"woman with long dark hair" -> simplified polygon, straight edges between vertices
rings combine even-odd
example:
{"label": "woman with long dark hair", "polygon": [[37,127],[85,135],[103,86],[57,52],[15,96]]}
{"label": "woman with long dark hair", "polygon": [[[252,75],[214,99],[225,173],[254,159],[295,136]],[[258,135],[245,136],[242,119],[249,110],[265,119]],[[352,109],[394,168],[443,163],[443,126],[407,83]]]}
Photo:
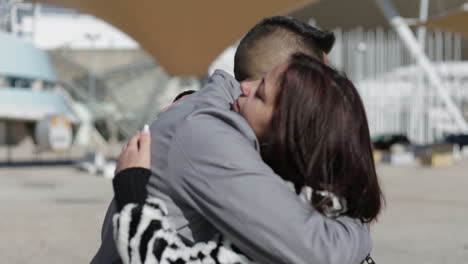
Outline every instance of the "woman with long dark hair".
{"label": "woman with long dark hair", "polygon": [[[364,222],[372,222],[381,210],[382,195],[375,169],[367,120],[364,107],[357,90],[351,81],[340,73],[327,66],[304,55],[296,54],[286,68],[279,80],[279,90],[276,96],[273,114],[268,134],[263,141],[262,157],[274,169],[276,173],[293,184],[298,194],[304,186],[312,187],[312,205],[324,214],[332,216],[341,214],[360,219]],[[341,210],[333,211],[333,198],[338,198],[341,204]]]}
{"label": "woman with long dark hair", "polygon": [[[314,59],[303,54],[295,54],[289,61],[276,67],[261,80],[240,83],[244,94],[234,102],[233,110],[242,115],[250,126],[260,142],[262,158],[273,170],[285,180],[291,183],[295,192],[304,196],[310,205],[327,217],[333,218],[342,215],[358,219],[366,224],[376,220],[382,206],[383,196],[380,189],[373,159],[367,120],[364,107],[357,90],[349,79],[335,70]],[[142,263],[149,258],[158,263],[197,263],[203,259],[210,258],[217,263],[250,263],[249,258],[243,255],[228,241],[219,236],[212,242],[189,245],[179,236],[165,217],[167,213],[163,202],[154,198],[148,198],[144,204],[146,182],[149,176],[149,133],[142,132],[135,135],[121,154],[114,183],[116,199],[120,212],[114,218],[115,237],[118,249],[124,263]],[[141,241],[144,236],[148,238],[142,247]]]}

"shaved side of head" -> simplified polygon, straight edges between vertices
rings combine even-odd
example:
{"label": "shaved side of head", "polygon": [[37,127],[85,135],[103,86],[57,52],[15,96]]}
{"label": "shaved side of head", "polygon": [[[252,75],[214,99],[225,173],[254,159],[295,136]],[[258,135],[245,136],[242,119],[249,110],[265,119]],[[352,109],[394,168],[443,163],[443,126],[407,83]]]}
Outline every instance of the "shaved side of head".
{"label": "shaved side of head", "polygon": [[249,76],[243,79],[259,79],[276,66],[290,59],[293,54],[300,52],[323,61],[322,51],[316,47],[308,45],[301,39],[301,37],[294,33],[282,28],[278,28],[269,34],[258,39],[250,45],[249,49],[246,49],[245,54],[244,67]]}
{"label": "shaved side of head", "polygon": [[235,55],[234,64],[234,73],[237,80],[241,81],[249,79],[258,79],[279,64],[285,62],[294,54],[299,52],[315,58],[321,61],[325,60],[325,54],[331,50],[335,40],[333,33],[319,30],[305,23],[291,18],[283,17],[271,17],[263,20],[252,28],[244,37],[240,42]]}

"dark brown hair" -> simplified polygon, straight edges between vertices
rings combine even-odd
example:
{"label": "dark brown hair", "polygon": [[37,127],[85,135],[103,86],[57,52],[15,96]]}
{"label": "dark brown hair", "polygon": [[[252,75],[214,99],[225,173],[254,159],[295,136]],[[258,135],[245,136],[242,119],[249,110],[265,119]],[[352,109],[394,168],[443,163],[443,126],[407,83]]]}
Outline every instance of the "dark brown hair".
{"label": "dark brown hair", "polygon": [[276,100],[271,126],[273,133],[269,135],[265,145],[262,149],[262,155],[267,163],[283,178],[293,183],[298,193],[303,186],[310,186],[314,191],[312,197],[312,205],[323,213],[325,207],[331,202],[322,196],[317,195],[317,191],[328,191],[345,200],[347,204],[347,211],[343,214],[369,222],[375,220],[381,209],[383,198],[376,172],[372,152],[368,124],[364,107],[357,90],[351,81],[338,72],[315,59],[303,54],[295,54],[280,79],[280,86]]}
{"label": "dark brown hair", "polygon": [[185,91],[184,91],[178,94],[173,101],[174,104],[176,102],[183,97],[191,94],[197,92],[194,90],[187,90]]}

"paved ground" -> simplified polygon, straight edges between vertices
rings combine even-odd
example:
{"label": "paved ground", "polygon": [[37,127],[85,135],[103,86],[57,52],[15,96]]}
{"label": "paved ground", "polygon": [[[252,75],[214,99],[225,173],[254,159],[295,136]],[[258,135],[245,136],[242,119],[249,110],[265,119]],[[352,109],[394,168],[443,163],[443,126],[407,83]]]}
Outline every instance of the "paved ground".
{"label": "paved ground", "polygon": [[378,167],[387,197],[387,207],[378,223],[373,226],[372,231],[375,243],[375,257],[378,263],[418,263],[431,264],[439,263],[468,263],[468,197],[467,193],[468,183],[468,161],[464,161],[450,168],[433,169],[417,167]]}
{"label": "paved ground", "polygon": [[112,195],[110,181],[101,177],[92,176],[67,167],[43,168],[37,167],[35,168],[14,168],[10,169],[0,168],[0,209],[2,216],[0,222],[0,255],[3,263],[89,263],[99,243],[99,232],[103,216]]}
{"label": "paved ground", "polygon": [[[0,168],[0,209],[1,213],[0,228],[0,255],[3,263],[88,263],[99,243],[99,233],[104,213],[112,194],[111,186],[109,180],[80,172],[68,167],[34,167],[30,168]],[[374,257],[378,263],[468,263],[468,199],[465,190],[468,186],[468,160],[450,168],[440,169],[432,169],[417,167],[399,167],[379,166],[379,170],[387,197],[387,207],[378,223],[371,227],[375,243]]]}

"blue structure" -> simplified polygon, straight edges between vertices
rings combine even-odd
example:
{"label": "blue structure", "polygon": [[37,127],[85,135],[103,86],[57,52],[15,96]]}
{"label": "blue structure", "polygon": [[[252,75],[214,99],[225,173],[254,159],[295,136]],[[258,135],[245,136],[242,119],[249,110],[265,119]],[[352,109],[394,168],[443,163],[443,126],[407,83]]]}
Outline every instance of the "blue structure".
{"label": "blue structure", "polygon": [[67,98],[61,93],[49,88],[54,87],[58,81],[47,53],[37,48],[31,44],[4,32],[0,32],[0,77],[4,77],[6,81],[0,89],[0,145],[6,144],[8,147],[7,161],[12,161],[11,152],[9,146],[17,144],[26,137],[30,136],[37,139],[37,136],[33,135],[36,126],[43,120],[47,120],[50,116],[59,115],[63,116],[74,125],[80,123]]}
{"label": "blue structure", "polygon": [[36,91],[29,89],[7,88],[0,88],[0,120],[14,120],[37,121],[48,115],[55,114],[61,114],[67,116],[68,119],[74,123],[78,122],[76,118],[69,106],[64,97],[57,93],[52,91]]}
{"label": "blue structure", "polygon": [[[60,94],[53,91],[40,89],[36,90],[31,89],[32,83],[37,80],[52,84],[56,83],[57,79],[47,53],[29,43],[15,37],[5,32],[0,32],[0,76],[4,77],[11,83],[5,87],[0,87],[0,120],[33,121],[38,121],[50,114],[62,114],[68,117],[73,122],[77,121],[65,98]],[[16,79],[22,81],[20,88],[14,85]]]}
{"label": "blue structure", "polygon": [[5,32],[0,32],[0,76],[3,76],[36,80],[41,80],[54,83],[56,82],[56,76],[51,64],[47,53],[37,48],[31,44],[21,40]]}

